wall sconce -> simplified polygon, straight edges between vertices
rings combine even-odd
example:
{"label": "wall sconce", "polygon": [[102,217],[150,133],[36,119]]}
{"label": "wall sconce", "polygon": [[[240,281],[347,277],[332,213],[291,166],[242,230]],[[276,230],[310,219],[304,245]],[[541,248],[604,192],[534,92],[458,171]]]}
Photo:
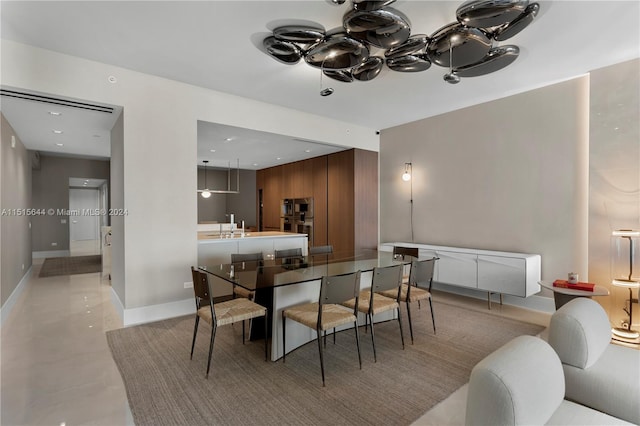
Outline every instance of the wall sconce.
{"label": "wall sconce", "polygon": [[412,164],[413,163],[409,162],[405,164],[405,169],[402,175],[402,180],[406,182],[410,182],[410,222],[411,242],[414,242],[414,236],[413,213],[413,205],[412,170]]}
{"label": "wall sconce", "polygon": [[410,163],[405,163],[405,169],[403,175],[402,173],[402,177],[403,181],[409,181],[411,180],[412,164],[412,163],[408,162]]}

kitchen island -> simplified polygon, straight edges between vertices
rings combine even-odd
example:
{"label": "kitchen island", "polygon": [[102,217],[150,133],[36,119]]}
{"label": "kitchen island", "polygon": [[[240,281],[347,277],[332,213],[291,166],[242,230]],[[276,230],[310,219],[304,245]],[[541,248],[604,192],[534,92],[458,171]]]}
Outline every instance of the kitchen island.
{"label": "kitchen island", "polygon": [[[276,250],[301,248],[303,255],[307,256],[308,248],[308,238],[306,234],[270,231],[264,232],[246,232],[243,237],[241,232],[236,230],[232,236],[227,232],[222,233],[210,231],[204,231],[198,232],[198,265],[224,264],[230,262],[231,253],[251,253],[262,252],[265,259],[272,258]],[[232,286],[228,283],[212,282],[213,292],[214,297],[232,294]]]}

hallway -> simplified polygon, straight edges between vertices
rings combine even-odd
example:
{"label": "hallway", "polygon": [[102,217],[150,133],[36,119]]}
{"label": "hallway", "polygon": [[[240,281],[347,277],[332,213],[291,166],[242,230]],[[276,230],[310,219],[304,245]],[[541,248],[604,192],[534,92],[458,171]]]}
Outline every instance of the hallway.
{"label": "hallway", "polygon": [[[111,288],[108,281],[100,279],[100,273],[37,278],[44,259],[34,259],[31,275],[25,289],[7,319],[2,325],[1,354],[1,400],[0,423],[4,425],[75,425],[79,424],[122,425],[133,424],[122,380],[111,356],[105,337],[105,331],[122,327],[122,323],[111,303]],[[90,254],[92,247],[77,247],[71,252],[77,255]]]}

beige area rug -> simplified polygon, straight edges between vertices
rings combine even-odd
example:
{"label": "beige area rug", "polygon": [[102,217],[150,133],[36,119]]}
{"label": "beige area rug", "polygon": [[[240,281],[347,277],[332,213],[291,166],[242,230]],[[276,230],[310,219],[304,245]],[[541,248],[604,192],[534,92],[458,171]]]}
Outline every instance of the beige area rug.
{"label": "beige area rug", "polygon": [[263,341],[242,343],[240,324],[218,328],[209,380],[205,376],[210,328],[201,323],[193,359],[189,359],[194,320],[192,315],[108,332],[107,340],[124,382],[134,420],[139,425],[408,425],[467,382],[473,366],[491,352],[518,335],[539,333],[543,327],[437,302],[434,306],[438,334],[433,334],[428,306],[413,310],[415,344],[411,345],[406,320],[405,327],[407,346],[402,351],[396,322],[381,323],[376,328],[378,362],[374,363],[370,337],[361,327],[362,370],[359,371],[353,330],[338,333],[336,346],[329,337],[325,353],[326,387],[322,387],[317,343],[313,342],[290,353],[285,363],[264,361]]}
{"label": "beige area rug", "polygon": [[101,255],[90,255],[88,256],[58,257],[54,258],[46,258],[40,270],[39,277],[45,277],[65,275],[69,275],[101,272],[102,268],[102,259]]}

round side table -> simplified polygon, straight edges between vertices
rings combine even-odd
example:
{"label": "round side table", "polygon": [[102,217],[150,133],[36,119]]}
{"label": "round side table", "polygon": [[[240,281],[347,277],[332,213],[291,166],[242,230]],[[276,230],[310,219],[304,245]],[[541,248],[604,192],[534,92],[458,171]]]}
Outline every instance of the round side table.
{"label": "round side table", "polygon": [[610,294],[607,288],[596,284],[593,291],[582,290],[553,286],[553,282],[545,281],[539,281],[538,283],[543,287],[553,291],[556,309],[558,309],[566,303],[577,297],[586,297],[590,298],[594,296],[607,296]]}

